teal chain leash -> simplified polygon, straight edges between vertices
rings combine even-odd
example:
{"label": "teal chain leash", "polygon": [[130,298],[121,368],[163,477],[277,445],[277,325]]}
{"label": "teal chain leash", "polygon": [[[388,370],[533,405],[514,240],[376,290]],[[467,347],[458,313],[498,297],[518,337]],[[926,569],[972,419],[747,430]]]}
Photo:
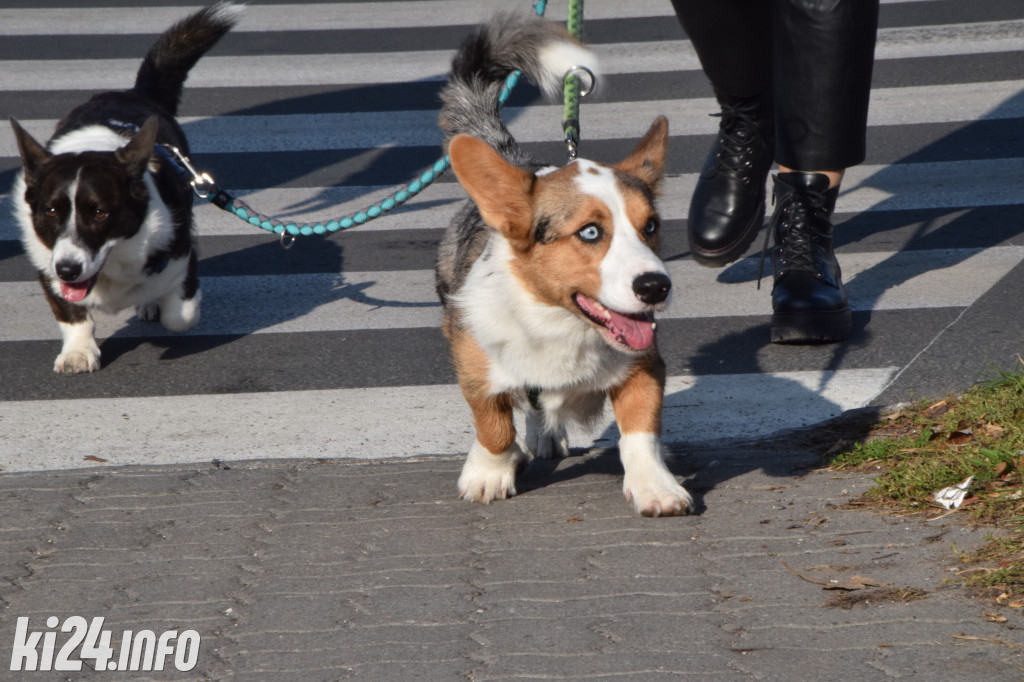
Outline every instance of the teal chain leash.
{"label": "teal chain leash", "polygon": [[[197,171],[188,159],[175,147],[164,145],[166,149],[192,177],[191,184],[196,195],[233,214],[256,227],[280,235],[282,247],[288,248],[293,245],[298,236],[323,235],[349,229],[382,216],[400,206],[429,186],[450,167],[450,157],[446,155],[434,162],[433,166],[398,191],[362,210],[324,222],[301,224],[283,220],[262,214],[240,199],[234,197],[218,186],[208,174]],[[594,82],[594,75],[585,66],[577,66],[565,76],[564,132],[570,160],[575,160],[579,137],[579,99],[590,91]],[[578,41],[581,33],[583,0],[570,0],[568,31]],[[497,108],[502,108],[522,75],[518,70],[508,75],[499,95]],[[573,74],[577,69],[587,73],[591,80],[590,88],[580,91],[579,77]],[[543,17],[548,0],[538,0],[532,5],[536,15]]]}

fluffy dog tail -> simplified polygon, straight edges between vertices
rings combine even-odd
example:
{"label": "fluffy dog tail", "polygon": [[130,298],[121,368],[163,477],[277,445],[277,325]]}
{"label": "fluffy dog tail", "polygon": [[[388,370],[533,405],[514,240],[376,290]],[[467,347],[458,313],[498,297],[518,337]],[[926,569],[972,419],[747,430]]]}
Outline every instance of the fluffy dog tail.
{"label": "fluffy dog tail", "polygon": [[205,53],[211,49],[240,19],[244,7],[228,1],[220,1],[179,21],[161,35],[148,52],[137,74],[134,90],[161,106],[170,114],[176,115],[185,81],[191,69]]}
{"label": "fluffy dog tail", "polygon": [[584,65],[596,72],[594,55],[575,41],[559,26],[530,15],[519,13],[501,13],[479,28],[465,40],[453,60],[447,84],[440,95],[443,104],[439,119],[440,126],[445,135],[445,150],[452,137],[459,134],[467,134],[487,142],[513,164],[521,166],[528,162],[502,121],[498,107],[498,97],[507,76],[515,70],[520,70],[549,96],[561,92],[563,76],[574,66]]}

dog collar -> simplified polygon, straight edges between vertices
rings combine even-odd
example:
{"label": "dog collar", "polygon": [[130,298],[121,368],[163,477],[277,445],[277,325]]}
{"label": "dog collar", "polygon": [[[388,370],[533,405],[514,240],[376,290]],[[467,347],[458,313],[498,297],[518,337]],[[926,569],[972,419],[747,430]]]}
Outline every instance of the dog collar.
{"label": "dog collar", "polygon": [[[184,177],[187,175],[187,171],[174,157],[166,148],[165,145],[157,143],[154,147],[154,154],[158,156]],[[124,134],[131,136],[137,134],[140,129],[138,125],[128,122],[115,119],[108,119],[107,126]]]}

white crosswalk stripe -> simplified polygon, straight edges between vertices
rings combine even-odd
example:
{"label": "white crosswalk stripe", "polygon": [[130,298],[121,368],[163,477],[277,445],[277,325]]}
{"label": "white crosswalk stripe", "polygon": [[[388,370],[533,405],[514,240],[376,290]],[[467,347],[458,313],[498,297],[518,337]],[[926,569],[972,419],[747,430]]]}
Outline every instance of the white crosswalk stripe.
{"label": "white crosswalk stripe", "polygon": [[[866,163],[848,172],[838,207],[836,244],[859,329],[847,345],[781,348],[767,343],[770,277],[756,287],[761,237],[746,258],[720,272],[697,267],[686,253],[685,220],[697,173],[717,124],[715,101],[667,0],[587,0],[585,34],[600,57],[603,76],[598,93],[582,105],[583,155],[623,155],[658,113],[670,116],[672,155],[660,205],[667,233],[664,251],[676,290],[660,327],[670,375],[665,412],[667,442],[750,438],[812,424],[873,402],[922,348],[1024,262],[1024,6],[1014,9],[1003,0],[883,2]],[[290,252],[278,248],[275,237],[205,203],[196,206],[202,253],[203,321],[183,336],[132,319],[130,311],[97,320],[106,366],[93,376],[62,377],[50,371],[60,337],[10,218],[11,197],[0,200],[0,471],[85,467],[99,457],[109,466],[285,457],[374,459],[462,453],[472,441],[470,417],[459,392],[438,327],[440,315],[431,271],[438,238],[465,195],[449,176],[391,215],[340,235],[304,238]],[[388,195],[439,155],[436,93],[460,37],[502,4],[468,0],[251,4],[240,26],[192,71],[181,113],[198,165],[259,210],[300,222],[344,216]],[[63,8],[58,1],[0,3],[0,109],[43,140],[66,111],[95,91],[129,86],[151,38],[195,5]],[[504,112],[511,130],[547,160],[560,160],[560,105],[540,101],[522,84]],[[13,135],[0,135],[0,190],[8,192],[19,162]],[[576,447],[612,444],[611,416],[593,430],[574,434]],[[549,17],[564,20],[566,4],[551,0]]]}
{"label": "white crosswalk stripe", "polygon": [[[192,145],[206,153],[264,152],[437,145],[441,141],[436,110],[420,111],[362,112],[330,114],[302,114],[275,116],[270,120],[264,116],[245,116],[190,118],[180,119]],[[957,122],[981,119],[1015,119],[1024,115],[1024,104],[1012,101],[1014,96],[1024,90],[1024,81],[971,83],[953,86],[931,86],[879,89],[873,97],[869,124],[878,126]],[[707,115],[718,106],[711,97],[638,102],[596,103],[585,107],[587,139],[615,139],[623,135],[623,121],[635,120],[638,127],[662,113],[672,113],[672,135],[710,134],[718,123]],[[522,142],[543,142],[550,139],[560,119],[561,105],[539,104],[528,108],[510,107],[503,112],[516,139]],[[53,130],[57,120],[19,121],[31,132],[43,136]],[[0,141],[0,155],[13,156],[18,153],[14,138],[5,138]],[[948,98],[940,108],[933,104]]]}

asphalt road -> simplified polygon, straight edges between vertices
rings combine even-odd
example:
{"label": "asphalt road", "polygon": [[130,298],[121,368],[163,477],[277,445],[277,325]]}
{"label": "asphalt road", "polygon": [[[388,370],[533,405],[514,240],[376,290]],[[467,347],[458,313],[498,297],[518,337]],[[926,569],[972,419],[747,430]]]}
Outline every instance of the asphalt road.
{"label": "asphalt road", "polygon": [[[755,287],[759,239],[748,257],[719,272],[697,267],[686,252],[685,219],[690,192],[717,123],[708,85],[666,1],[633,2],[592,2],[586,6],[585,37],[599,53],[604,73],[597,93],[583,104],[581,153],[604,162],[621,158],[658,113],[669,116],[672,136],[662,211],[666,224],[663,256],[669,261],[677,295],[658,328],[670,375],[665,437],[674,443],[755,436],[820,422],[850,409],[954,391],[1016,364],[1021,347],[1022,157],[1024,11],[1015,0],[883,3],[866,163],[850,172],[838,205],[837,247],[855,314],[855,334],[846,344],[784,348],[768,343],[769,287]],[[464,194],[449,174],[393,215],[341,234],[305,238],[285,252],[275,237],[205,203],[197,207],[204,297],[202,323],[183,336],[132,319],[133,311],[99,319],[103,369],[89,377],[59,377],[50,371],[60,337],[19,243],[6,194],[0,202],[0,427],[0,466],[9,471],[77,467],[91,454],[117,464],[207,461],[213,458],[336,457],[381,458],[464,452],[470,442],[468,413],[455,386],[430,275],[437,241]],[[436,95],[452,51],[467,29],[497,5],[459,1],[353,4],[251,3],[245,20],[192,71],[181,112],[197,166],[264,213],[312,222],[349,214],[389,195],[437,159]],[[99,89],[127,87],[151,38],[186,10],[177,6],[93,8],[78,2],[4,3],[0,109],[44,139],[67,109]],[[505,109],[512,129],[540,159],[561,164],[560,110],[524,83]],[[0,136],[0,187],[8,188],[19,164],[13,136]],[[606,437],[606,424],[574,438],[579,448]],[[552,2],[550,18],[566,10]]]}

